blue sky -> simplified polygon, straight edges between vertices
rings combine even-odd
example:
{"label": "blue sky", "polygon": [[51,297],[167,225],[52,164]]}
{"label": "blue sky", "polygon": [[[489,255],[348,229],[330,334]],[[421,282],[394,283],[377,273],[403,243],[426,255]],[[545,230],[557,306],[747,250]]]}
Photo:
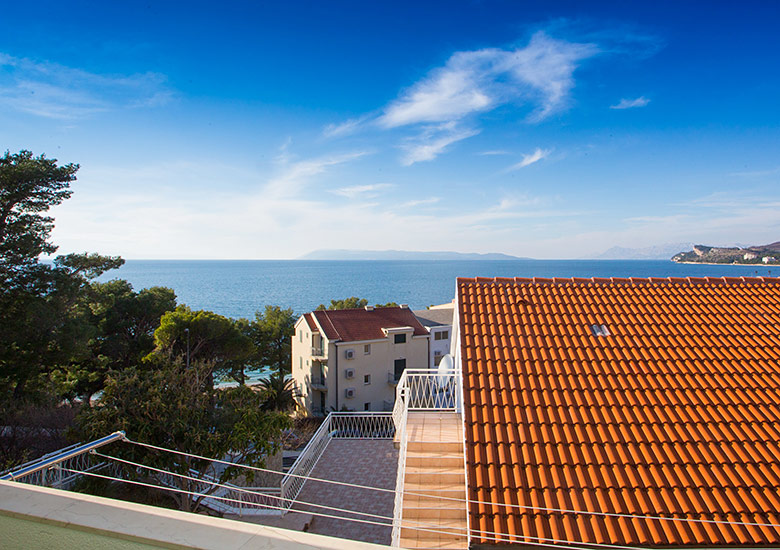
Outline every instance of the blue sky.
{"label": "blue sky", "polygon": [[44,2],[5,5],[0,22],[0,146],[13,152],[24,149],[82,165],[73,198],[53,212],[58,222],[53,237],[61,253],[87,250],[133,258],[294,258],[320,248],[493,251],[540,258],[588,258],[614,246],[641,247],[681,242],[763,244],[780,239],[780,4],[773,2],[484,2],[309,2],[219,3]]}

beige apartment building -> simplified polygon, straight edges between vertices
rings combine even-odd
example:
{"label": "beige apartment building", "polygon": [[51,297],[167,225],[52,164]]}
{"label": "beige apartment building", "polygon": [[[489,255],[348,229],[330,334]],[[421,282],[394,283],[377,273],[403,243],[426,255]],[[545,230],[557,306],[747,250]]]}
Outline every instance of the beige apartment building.
{"label": "beige apartment building", "polygon": [[367,308],[326,311],[314,311],[303,315],[296,323],[292,346],[292,376],[299,391],[298,405],[313,414],[327,414],[329,410],[383,411],[392,410],[397,382],[405,368],[429,368],[429,333],[408,307],[375,308],[367,305]]}

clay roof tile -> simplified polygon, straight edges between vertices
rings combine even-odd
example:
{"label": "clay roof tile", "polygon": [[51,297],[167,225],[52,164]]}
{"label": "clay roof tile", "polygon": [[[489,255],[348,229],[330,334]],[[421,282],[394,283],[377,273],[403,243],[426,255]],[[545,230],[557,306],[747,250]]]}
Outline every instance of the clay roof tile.
{"label": "clay roof tile", "polygon": [[[478,419],[479,425],[467,423],[469,485],[478,484],[480,500],[615,513],[780,523],[780,448],[780,285],[775,278],[709,278],[551,279],[542,278],[458,279],[458,301],[467,419]],[[780,546],[780,528],[747,527],[541,512],[472,503],[470,510],[473,524],[484,530],[599,543],[653,546]],[[591,326],[604,324],[610,335],[598,335]]]}

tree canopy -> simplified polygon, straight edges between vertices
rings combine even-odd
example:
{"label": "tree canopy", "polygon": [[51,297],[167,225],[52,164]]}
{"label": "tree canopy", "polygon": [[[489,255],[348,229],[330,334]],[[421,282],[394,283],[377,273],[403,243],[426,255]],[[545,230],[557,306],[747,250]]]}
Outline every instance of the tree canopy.
{"label": "tree canopy", "polygon": [[244,379],[244,370],[256,354],[256,347],[247,334],[246,321],[237,321],[206,310],[192,310],[183,304],[163,315],[159,326],[154,333],[155,349],[151,355],[166,355],[172,357],[189,357],[190,361],[205,360],[213,362],[215,375],[220,376],[228,375],[242,383]]}
{"label": "tree canopy", "polygon": [[[353,297],[335,300],[331,300],[330,305],[320,304],[315,310],[331,310],[354,309],[365,308],[368,304],[368,300],[363,298]],[[397,302],[389,302],[385,304],[377,304],[373,307],[381,308],[386,307],[398,307]]]}
{"label": "tree canopy", "polygon": [[[108,379],[99,406],[84,410],[79,419],[85,438],[97,438],[117,430],[125,430],[133,440],[183,452],[218,458],[230,455],[231,461],[263,468],[267,456],[279,451],[281,432],[292,424],[288,415],[264,409],[262,395],[245,386],[216,390],[206,381],[213,377],[213,365],[202,360],[192,361],[188,369],[180,358],[155,357],[155,368],[147,370],[134,368],[116,371]],[[241,475],[252,479],[251,472],[233,467],[222,469],[210,461],[129,445],[117,448],[116,455],[144,464],[176,473],[191,475],[193,470],[210,475],[223,483]],[[173,498],[182,511],[197,511],[204,497],[174,492]],[[127,469],[127,476],[156,481],[154,471]],[[201,491],[191,479],[175,478],[181,490],[196,492]]]}
{"label": "tree canopy", "polygon": [[280,373],[289,372],[291,368],[291,339],[295,331],[294,326],[297,319],[292,309],[283,309],[278,306],[269,306],[262,312],[256,312],[255,320],[249,328],[249,333],[258,350],[258,361],[260,366],[269,367]]}
{"label": "tree canopy", "polygon": [[48,209],[61,203],[71,196],[70,183],[75,180],[79,166],[74,164],[58,166],[56,159],[47,159],[44,154],[36,157],[29,151],[23,150],[16,154],[5,153],[0,159],[0,285],[5,290],[17,287],[26,287],[41,282],[37,276],[46,269],[37,262],[40,254],[52,254],[58,248],[48,241],[53,225],[53,218],[43,215]]}

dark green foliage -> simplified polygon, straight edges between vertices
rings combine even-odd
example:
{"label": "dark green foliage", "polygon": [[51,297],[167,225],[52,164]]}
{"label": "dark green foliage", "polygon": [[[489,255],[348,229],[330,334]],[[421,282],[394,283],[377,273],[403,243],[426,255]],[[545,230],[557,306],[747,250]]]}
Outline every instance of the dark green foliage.
{"label": "dark green foliage", "polygon": [[289,372],[291,367],[291,339],[295,331],[294,326],[297,319],[292,309],[283,309],[278,306],[266,306],[264,312],[257,312],[253,323],[248,327],[250,336],[257,347],[258,353],[257,360],[260,366],[269,367],[280,373]]}
{"label": "dark green foliage", "polygon": [[183,304],[162,316],[159,327],[154,333],[155,350],[149,357],[161,356],[189,358],[190,362],[206,360],[214,364],[213,372],[217,377],[229,376],[243,384],[244,378],[244,369],[256,354],[256,347],[247,334],[246,321],[238,321],[204,310],[193,311]]}
{"label": "dark green foliage", "polygon": [[[117,430],[125,430],[130,439],[179,451],[217,458],[230,454],[231,460],[248,465],[263,467],[265,457],[278,451],[282,431],[291,425],[288,415],[265,411],[261,394],[245,386],[216,390],[208,382],[213,376],[213,364],[199,360],[186,367],[180,358],[172,360],[166,357],[155,357],[153,370],[132,368],[116,372],[109,377],[99,405],[83,411],[79,419],[85,438],[96,438]],[[209,474],[224,482],[241,475],[252,478],[251,471],[231,467],[223,470],[208,461],[156,451],[132,445],[122,445],[111,451],[124,458],[173,472],[189,475],[190,469]],[[202,498],[178,493],[174,495],[178,508],[187,511],[197,511]],[[139,472],[129,468],[128,475],[154,480],[154,472]],[[194,489],[194,482],[179,478],[179,488],[190,491]]]}
{"label": "dark green foliage", "polygon": [[54,376],[64,397],[71,399],[78,398],[88,406],[93,395],[102,389],[108,372],[112,370],[119,370],[141,364],[144,357],[154,350],[154,332],[159,325],[162,315],[176,308],[176,297],[171,289],[156,287],[135,292],[130,284],[123,280],[115,280],[104,283],[93,283],[84,289],[79,298],[79,303],[74,314],[82,325],[81,339],[85,342],[80,354],[54,371]]}
{"label": "dark green foliage", "polygon": [[56,159],[48,159],[43,155],[35,157],[28,150],[15,154],[6,153],[0,159],[0,286],[5,292],[14,289],[45,290],[47,281],[43,276],[48,269],[38,263],[38,255],[55,253],[57,247],[48,241],[53,225],[53,219],[42,214],[51,207],[59,204],[72,195],[68,185],[74,180],[78,165],[57,166]]}
{"label": "dark green foliage", "polygon": [[353,296],[348,298],[337,300],[331,300],[330,306],[325,306],[325,304],[321,304],[315,309],[320,310],[334,310],[364,308],[369,302],[365,299],[358,298]]}
{"label": "dark green foliage", "polygon": [[258,384],[261,394],[263,409],[285,412],[289,412],[296,408],[296,397],[300,397],[291,377],[280,372],[275,372],[267,378],[260,381]]}
{"label": "dark green foliage", "polygon": [[[315,309],[319,311],[324,310],[360,309],[368,306],[368,300],[352,296],[348,298],[337,300],[331,300],[330,305],[321,304]],[[385,304],[377,304],[373,307],[379,308],[390,307],[400,307],[396,302],[389,302]]]}

